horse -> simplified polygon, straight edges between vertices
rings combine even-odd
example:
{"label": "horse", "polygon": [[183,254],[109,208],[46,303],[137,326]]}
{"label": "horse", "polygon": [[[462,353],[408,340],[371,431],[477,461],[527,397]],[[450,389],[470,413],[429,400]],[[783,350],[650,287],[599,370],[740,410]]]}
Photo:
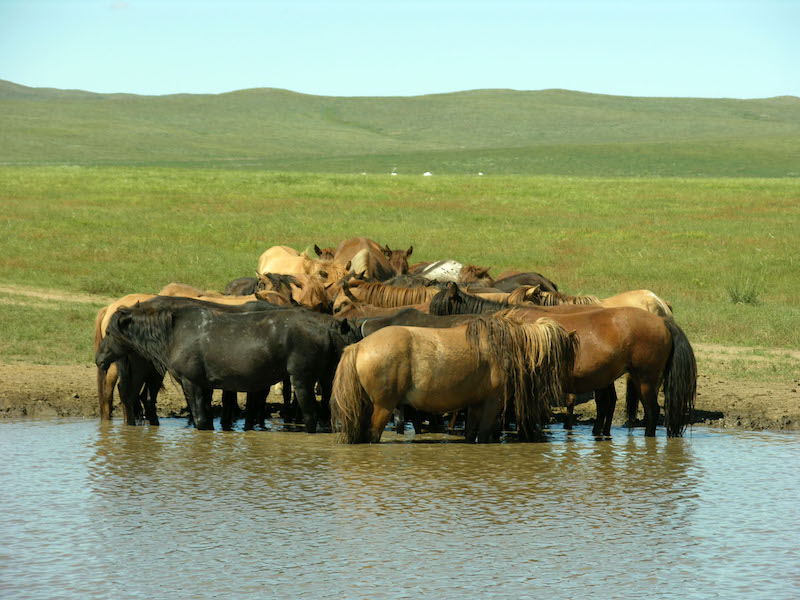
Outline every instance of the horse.
{"label": "horse", "polygon": [[202,290],[193,286],[183,283],[173,282],[168,284],[156,293],[156,295],[167,296],[198,297],[204,296],[211,297],[219,297],[224,295],[214,290]]}
{"label": "horse", "polygon": [[466,265],[462,268],[458,282],[465,285],[470,285],[478,287],[485,287],[490,288],[494,286],[494,280],[489,274],[490,267],[482,267],[475,265]]}
{"label": "horse", "polygon": [[521,286],[525,285],[530,286],[540,285],[543,291],[557,292],[558,288],[553,282],[541,274],[534,272],[528,272],[506,271],[499,276],[495,281],[493,287],[505,292],[512,292]]}
{"label": "horse", "polygon": [[526,293],[526,298],[538,305],[545,306],[553,306],[565,304],[588,305],[599,305],[607,308],[624,306],[637,307],[663,317],[673,317],[672,305],[649,290],[644,289],[628,291],[606,298],[601,299],[596,296],[589,295],[581,296],[571,296],[556,292],[543,291],[539,286],[535,286]]}
{"label": "horse", "polygon": [[478,317],[459,327],[444,329],[393,326],[384,328],[359,342],[346,348],[336,372],[331,403],[332,428],[339,433],[338,441],[348,443],[378,442],[396,406],[407,404],[416,409],[437,413],[473,406],[475,416],[467,434],[468,441],[490,442],[498,414],[513,403],[520,433],[530,435],[549,418],[551,400],[561,397],[562,378],[574,358],[576,338],[550,319],[542,319],[533,324],[520,324],[511,314]]}
{"label": "horse", "polygon": [[[382,281],[396,275],[402,275],[408,271],[408,259],[413,251],[413,245],[407,250],[391,250],[386,244],[383,248],[373,240],[363,237],[355,237],[343,241],[337,246],[332,263],[343,267],[349,262],[353,261],[350,270],[357,274],[363,273],[366,278]],[[358,265],[355,259],[360,254]]]}
{"label": "horse", "polygon": [[409,288],[385,285],[379,282],[368,282],[360,280],[349,281],[343,280],[339,282],[341,289],[334,299],[332,310],[334,315],[339,313],[342,309],[355,303],[367,304],[379,307],[400,307],[427,302],[440,290],[435,287],[422,286]]}
{"label": "horse", "polygon": [[197,429],[213,429],[211,398],[213,389],[259,393],[288,376],[303,412],[306,432],[316,432],[318,413],[314,392],[315,382],[320,382],[324,400],[329,398],[334,373],[343,348],[361,338],[359,331],[348,322],[312,314],[304,309],[282,308],[264,311],[232,312],[195,302],[175,302],[176,299],[157,298],[149,302],[118,309],[108,324],[107,337],[114,338],[100,348],[96,357],[98,367],[106,367],[125,349],[135,351],[155,365],[161,375],[168,372],[181,384]]}
{"label": "horse", "polygon": [[331,247],[320,249],[318,245],[314,244],[314,250],[320,260],[328,261],[332,261],[335,255],[335,249]]}
{"label": "horse", "polygon": [[[142,405],[144,409],[144,415],[151,425],[159,425],[156,409],[157,396],[162,386],[163,377],[153,365],[134,352],[130,352],[107,368],[97,368],[98,397],[101,420],[110,420],[112,415],[114,385],[119,387],[124,423],[130,425],[138,425],[143,422]],[[96,317],[94,336],[94,348],[96,353],[105,336],[109,321],[118,309],[151,300],[157,296],[150,294],[130,294],[101,309]],[[215,306],[230,306],[232,310],[240,310],[269,309],[274,308],[276,303],[264,303],[259,296],[234,296],[236,297],[191,298],[198,302],[213,302]],[[231,399],[223,397],[224,406]],[[276,300],[273,294],[271,299]]]}
{"label": "horse", "polygon": [[242,277],[231,281],[225,286],[223,294],[226,295],[250,295],[254,294],[258,291],[264,289],[263,283],[258,278],[252,277]]}
{"label": "horse", "polygon": [[330,313],[332,308],[332,302],[327,290],[332,284],[324,284],[319,278],[306,274],[291,275],[275,273],[259,273],[259,279],[264,291],[268,292],[272,291],[287,294],[291,297],[294,302],[317,312]]}
{"label": "horse", "polygon": [[[565,387],[568,393],[578,393],[606,390],[598,405],[598,413],[603,412],[602,434],[610,435],[610,418],[606,418],[609,412],[613,415],[613,400],[608,389],[616,379],[625,373],[629,375],[626,403],[630,426],[640,400],[644,408],[645,436],[654,436],[660,409],[656,398],[663,381],[665,400],[665,426],[669,437],[681,436],[691,418],[696,394],[697,367],[694,352],[684,332],[671,317],[661,317],[637,308],[625,307],[611,308],[591,307],[587,309],[569,307],[569,312],[556,312],[542,308],[519,307],[520,319],[532,321],[544,316],[550,317],[571,331],[576,331],[580,340],[578,355]],[[508,308],[507,304],[494,302],[461,293],[452,283],[450,288],[441,292],[431,300],[429,313],[439,315],[451,314],[492,313]]]}
{"label": "horse", "polygon": [[442,260],[427,264],[413,273],[428,280],[432,280],[446,283],[459,281],[462,273],[463,263],[451,259],[447,260]]}

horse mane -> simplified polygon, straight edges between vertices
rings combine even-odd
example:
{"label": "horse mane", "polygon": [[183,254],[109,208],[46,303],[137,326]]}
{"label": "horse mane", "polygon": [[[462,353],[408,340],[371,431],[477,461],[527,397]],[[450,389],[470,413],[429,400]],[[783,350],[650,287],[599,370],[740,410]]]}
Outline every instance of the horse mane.
{"label": "horse mane", "polygon": [[477,297],[461,292],[455,284],[451,284],[448,288],[440,291],[431,299],[430,306],[430,314],[438,315],[459,314],[480,314],[493,313],[508,308],[508,302],[498,302]]}
{"label": "horse mane", "polygon": [[479,316],[467,324],[466,339],[480,357],[488,358],[501,366],[506,377],[503,410],[513,401],[518,430],[522,433],[533,433],[536,425],[548,422],[551,415],[550,404],[562,402],[563,392],[562,382],[564,374],[572,370],[577,348],[577,336],[567,332],[565,328],[552,319],[540,318],[534,323],[522,323],[519,319],[521,309],[507,309],[492,315]]}
{"label": "horse mane", "polygon": [[529,300],[528,295],[530,290],[534,289],[534,286],[521,286],[514,291],[510,293],[507,300],[509,304],[532,304],[531,300]]}
{"label": "horse mane", "polygon": [[536,304],[543,306],[555,306],[564,304],[573,305],[591,305],[600,304],[601,300],[596,296],[591,295],[579,296],[572,296],[563,294],[559,292],[548,292],[539,290],[532,295]]}
{"label": "horse mane", "polygon": [[[157,309],[135,306],[118,308],[108,324],[106,335],[113,335],[126,344],[130,346],[143,357],[151,361],[161,376],[170,370],[169,353],[172,341],[173,329],[173,309]],[[127,315],[131,319],[124,332],[119,327],[119,321]]]}
{"label": "horse mane", "polygon": [[350,273],[351,273],[357,276],[364,276],[370,273],[371,262],[374,262],[374,258],[366,247],[355,254],[350,262]]}
{"label": "horse mane", "polygon": [[402,275],[397,275],[383,282],[384,285],[399,287],[438,287],[440,288],[448,284],[425,278],[424,276],[409,274],[407,273]]}
{"label": "horse mane", "polygon": [[459,282],[463,283],[482,283],[489,287],[490,287],[494,284],[494,280],[488,273],[491,268],[492,267],[486,268],[471,264],[462,266]]}
{"label": "horse mane", "polygon": [[440,290],[426,286],[408,288],[384,285],[378,282],[352,282],[349,287],[360,290],[358,301],[380,307],[399,307],[426,302],[436,295]]}
{"label": "horse mane", "polygon": [[266,284],[268,282],[272,291],[291,294],[291,285],[297,285],[299,280],[293,275],[274,273],[259,274],[259,279]]}

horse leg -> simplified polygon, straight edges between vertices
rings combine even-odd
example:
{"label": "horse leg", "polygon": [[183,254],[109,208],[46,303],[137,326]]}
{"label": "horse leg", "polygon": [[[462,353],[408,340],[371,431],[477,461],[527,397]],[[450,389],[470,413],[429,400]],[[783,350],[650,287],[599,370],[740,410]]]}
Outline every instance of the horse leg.
{"label": "horse leg", "polygon": [[455,431],[455,429],[456,423],[459,412],[459,410],[457,409],[453,411],[451,418],[448,425],[448,429],[447,433],[452,435]]}
{"label": "horse leg", "polygon": [[234,416],[238,408],[237,399],[237,392],[229,390],[222,390],[222,409],[221,420],[220,424],[223,431],[231,431],[233,426]]}
{"label": "horse leg", "polygon": [[145,378],[145,384],[147,395],[143,400],[145,415],[150,425],[155,426],[159,426],[159,421],[156,408],[157,404],[157,397],[163,382],[163,376],[158,373],[149,363],[147,366],[148,372]]}
{"label": "horse leg", "polygon": [[495,426],[497,419],[497,404],[493,401],[486,401],[476,409],[479,411],[478,424],[477,443],[487,443],[491,442],[495,432]]}
{"label": "horse leg", "polygon": [[615,408],[617,401],[617,396],[616,389],[613,383],[606,388],[606,409],[605,407],[606,416],[603,425],[602,434],[607,437],[611,437],[611,429]]}
{"label": "horse leg", "polygon": [[331,373],[330,377],[324,376],[319,382],[320,394],[321,398],[320,405],[320,418],[321,422],[327,425],[330,424],[331,418],[330,400],[332,395],[333,373]]}
{"label": "horse leg", "polygon": [[125,425],[143,425],[144,419],[139,395],[142,385],[142,378],[136,374],[130,359],[127,355],[117,360],[118,378],[118,388],[123,411]]}
{"label": "horse leg", "polygon": [[657,422],[660,410],[657,400],[658,385],[654,385],[648,381],[641,381],[640,384],[641,399],[644,407],[645,433],[645,437],[655,437]]}
{"label": "horse leg", "polygon": [[318,412],[316,398],[314,392],[315,382],[313,378],[291,376],[291,384],[303,415],[303,419],[307,433],[315,433],[318,419]]}
{"label": "horse leg", "polygon": [[443,433],[445,429],[444,426],[444,419],[442,413],[429,413],[429,433]]}
{"label": "horse leg", "polygon": [[259,409],[257,399],[252,393],[248,392],[246,396],[245,411],[245,420],[244,429],[247,431],[253,430],[259,418]]}
{"label": "horse leg", "polygon": [[566,417],[564,423],[564,430],[572,430],[574,425],[574,409],[576,397],[575,394],[570,393],[566,394],[565,403],[567,411]]}
{"label": "horse leg", "polygon": [[401,405],[397,406],[394,411],[395,429],[396,434],[400,435],[404,435],[405,431],[405,407]]}
{"label": "horse leg", "polygon": [[393,410],[373,404],[373,408],[369,426],[368,441],[370,443],[379,443],[382,433],[389,421],[393,413]]}
{"label": "horse leg", "polygon": [[285,377],[282,382],[282,388],[283,406],[280,412],[280,415],[284,422],[289,422],[291,417],[292,399],[292,389],[290,377]]}
{"label": "horse leg", "polygon": [[101,420],[111,420],[113,409],[113,402],[114,388],[117,384],[118,374],[116,363],[112,363],[106,372],[98,368],[97,372],[98,392],[100,415]]}
{"label": "horse leg", "polygon": [[213,419],[211,412],[211,400],[213,389],[205,389],[191,382],[183,380],[182,382],[183,391],[191,412],[196,429],[201,430],[214,430]]}

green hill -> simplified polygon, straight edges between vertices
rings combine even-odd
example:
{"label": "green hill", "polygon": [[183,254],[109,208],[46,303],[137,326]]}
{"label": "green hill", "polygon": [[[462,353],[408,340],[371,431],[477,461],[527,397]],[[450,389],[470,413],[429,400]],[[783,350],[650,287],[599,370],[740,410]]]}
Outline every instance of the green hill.
{"label": "green hill", "polygon": [[559,90],[532,91],[484,90],[412,97],[326,97],[305,95],[277,89],[252,89],[216,95],[141,96],[25,87],[0,80],[0,164],[148,165],[244,168],[352,173],[356,172],[447,173],[609,175],[638,176],[800,176],[800,98],[789,97],[754,100],[616,97]]}

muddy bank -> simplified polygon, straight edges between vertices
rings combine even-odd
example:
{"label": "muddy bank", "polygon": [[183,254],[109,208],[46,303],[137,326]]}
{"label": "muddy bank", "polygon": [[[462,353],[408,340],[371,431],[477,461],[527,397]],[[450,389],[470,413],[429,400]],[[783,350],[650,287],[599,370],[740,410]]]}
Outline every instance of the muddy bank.
{"label": "muddy bank", "polygon": [[[59,366],[18,363],[0,363],[0,418],[23,417],[99,417],[96,386],[96,370],[93,365]],[[800,380],[787,384],[744,381],[727,381],[701,374],[699,379],[695,422],[716,426],[733,428],[787,430],[800,430]],[[168,417],[185,415],[186,405],[181,393],[174,383],[167,379],[158,403],[159,415]],[[581,421],[588,421],[595,416],[594,401],[577,406],[576,413]],[[615,414],[615,424],[624,422],[624,387],[618,382],[619,400]],[[115,415],[119,417],[118,401],[115,397]],[[216,393],[215,402],[220,401]]]}

